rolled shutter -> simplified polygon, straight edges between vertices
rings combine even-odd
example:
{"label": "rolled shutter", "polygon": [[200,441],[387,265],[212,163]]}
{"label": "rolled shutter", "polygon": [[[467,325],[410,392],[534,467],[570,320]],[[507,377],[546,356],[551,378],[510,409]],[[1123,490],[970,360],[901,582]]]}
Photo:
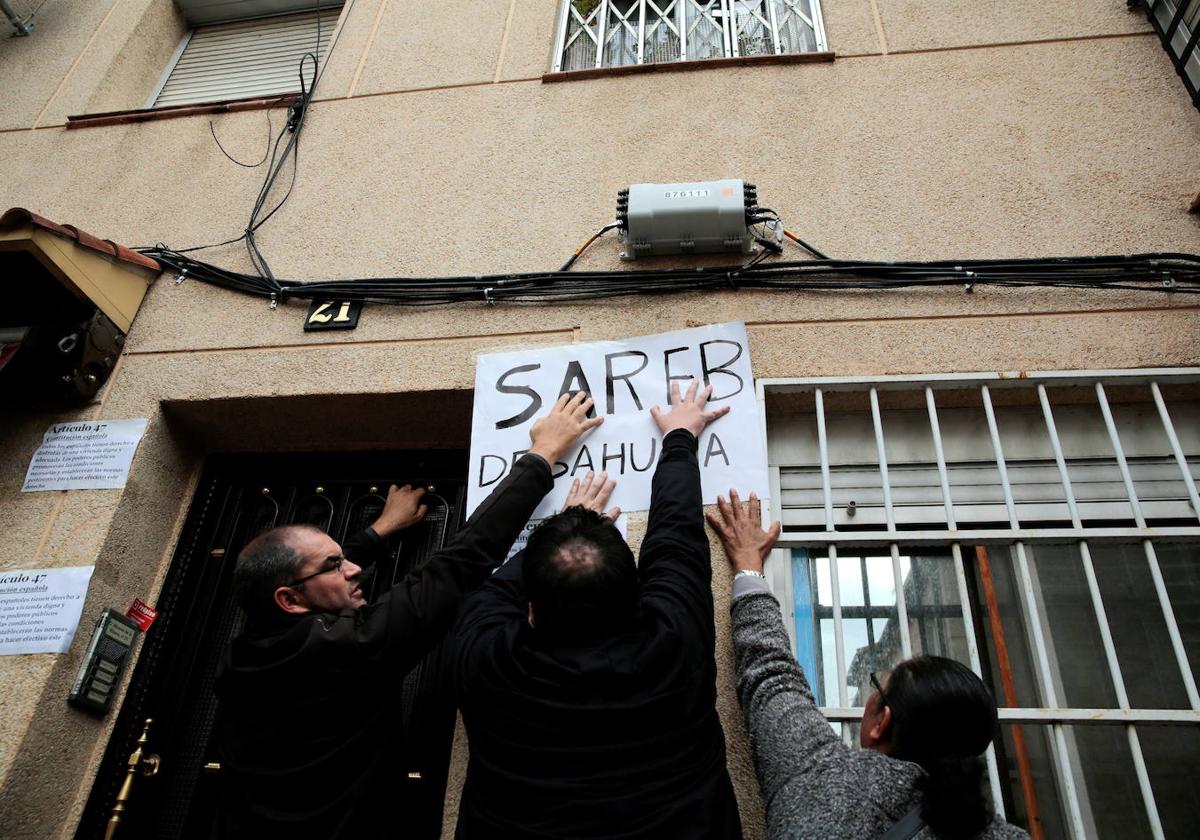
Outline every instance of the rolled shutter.
{"label": "rolled shutter", "polygon": [[[279,95],[301,91],[301,62],[305,54],[314,52],[322,61],[341,9],[328,9],[324,11],[240,21],[196,28],[153,105],[159,107]],[[313,77],[313,63],[305,62],[304,77],[310,84]]]}

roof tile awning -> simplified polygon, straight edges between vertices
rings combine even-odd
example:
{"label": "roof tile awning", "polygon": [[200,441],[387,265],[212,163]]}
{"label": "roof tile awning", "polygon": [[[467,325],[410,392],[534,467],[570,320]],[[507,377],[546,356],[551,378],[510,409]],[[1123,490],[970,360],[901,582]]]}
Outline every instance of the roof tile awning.
{"label": "roof tile awning", "polygon": [[122,332],[128,332],[149,285],[162,270],[159,263],[111,240],[102,239],[71,225],[61,225],[23,208],[12,208],[0,216],[0,276],[6,297],[15,303],[0,318],[0,328],[27,326],[54,318],[55,310],[73,308],[76,304],[100,309]]}

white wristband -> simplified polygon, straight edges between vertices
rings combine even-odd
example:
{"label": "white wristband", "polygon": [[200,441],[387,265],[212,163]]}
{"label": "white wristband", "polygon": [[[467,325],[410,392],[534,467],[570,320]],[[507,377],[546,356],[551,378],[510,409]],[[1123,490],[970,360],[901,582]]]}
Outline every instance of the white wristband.
{"label": "white wristband", "polygon": [[735,573],[734,578],[735,580],[741,577],[752,576],[764,580],[766,579],[764,574],[753,570],[743,569]]}

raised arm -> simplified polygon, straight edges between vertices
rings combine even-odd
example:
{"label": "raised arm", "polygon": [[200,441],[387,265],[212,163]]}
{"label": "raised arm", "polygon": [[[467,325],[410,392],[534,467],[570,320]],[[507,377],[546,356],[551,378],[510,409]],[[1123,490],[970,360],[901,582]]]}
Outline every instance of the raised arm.
{"label": "raised arm", "polygon": [[401,488],[391,484],[386,498],[384,507],[380,515],[370,526],[346,539],[342,545],[344,556],[362,568],[369,568],[383,557],[387,540],[393,535],[422,521],[427,513],[427,506],[421,503],[421,499],[426,492],[425,488],[414,488],[409,484]]}
{"label": "raised arm", "polygon": [[639,563],[643,603],[660,598],[677,601],[683,595],[703,625],[712,626],[711,572],[708,542],[703,525],[701,484],[696,451],[700,434],[707,425],[728,413],[729,406],[706,412],[707,401],[712,392],[712,385],[698,392],[699,382],[694,379],[682,398],[677,383],[672,383],[669,411],[663,411],[657,406],[651,407],[651,414],[663,438],[661,455],[653,478],[647,531],[641,547]]}
{"label": "raised arm", "polygon": [[780,608],[762,576],[764,560],[776,543],[782,526],[777,521],[767,530],[762,529],[760,501],[752,493],[748,504],[742,504],[735,490],[730,492],[730,500],[718,498],[718,513],[708,515],[708,521],[720,539],[735,576],[731,608],[738,694],[750,733],[754,762],[765,801],[772,807],[782,807],[794,814],[826,814],[819,802],[827,797],[832,782],[846,777],[843,767],[850,761],[850,754],[815,705],[813,693],[793,654],[782,621]]}
{"label": "raised arm", "polygon": [[[547,415],[539,419],[532,427],[530,452],[515,463],[512,470],[474,513],[462,531],[427,562],[412,571],[384,596],[390,606],[375,613],[386,613],[387,635],[393,644],[417,648],[410,658],[414,661],[440,640],[452,623],[463,594],[481,584],[506,555],[520,531],[553,484],[549,465],[563,456],[583,434],[601,423],[603,418],[587,418],[592,402],[585,394],[563,395]],[[376,614],[368,620],[381,621]]]}

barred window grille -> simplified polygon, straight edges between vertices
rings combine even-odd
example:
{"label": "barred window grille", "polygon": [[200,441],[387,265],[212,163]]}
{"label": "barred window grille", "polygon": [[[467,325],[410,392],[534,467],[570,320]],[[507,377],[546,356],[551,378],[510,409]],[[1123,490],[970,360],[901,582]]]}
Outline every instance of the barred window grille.
{"label": "barred window grille", "polygon": [[561,71],[714,58],[808,52],[826,50],[825,37],[817,0],[563,0],[554,70]]}
{"label": "barred window grille", "polygon": [[869,676],[920,652],[959,659],[980,674],[998,699],[1002,736],[986,754],[992,799],[998,813],[1029,828],[1035,837],[1182,837],[1194,835],[1194,803],[1200,800],[1200,699],[1195,678],[1200,652],[1200,369],[767,380],[759,381],[772,483],[770,511],[785,527],[766,573],[783,606],[798,658],[827,717],[851,744],[870,688]]}

